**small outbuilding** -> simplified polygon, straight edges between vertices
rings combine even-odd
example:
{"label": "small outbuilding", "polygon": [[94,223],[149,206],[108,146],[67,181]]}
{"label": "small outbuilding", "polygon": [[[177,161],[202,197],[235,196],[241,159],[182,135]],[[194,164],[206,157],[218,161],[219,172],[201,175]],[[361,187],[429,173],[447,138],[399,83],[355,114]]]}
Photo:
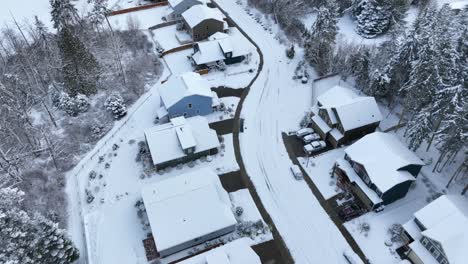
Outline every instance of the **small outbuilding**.
{"label": "small outbuilding", "polygon": [[345,151],[345,158],[337,160],[334,171],[339,176],[339,183],[342,187],[347,188],[370,210],[375,209],[382,205],[386,205],[405,197],[424,164],[419,158],[398,140],[394,135],[380,132],[376,132],[367,135],[350,146]]}
{"label": "small outbuilding", "polygon": [[403,225],[403,233],[402,238],[405,244],[401,249],[411,262],[417,264],[462,264],[467,262],[468,258],[468,202],[461,197],[450,195],[443,195],[421,209],[414,214],[414,218]]}
{"label": "small outbuilding", "polygon": [[186,119],[181,117],[171,119],[169,123],[158,125],[145,131],[145,137],[151,156],[153,164],[157,170],[163,169],[167,167],[174,166],[194,160],[204,156],[217,154],[220,143],[215,130],[211,129],[206,118],[200,116],[197,116]]}
{"label": "small outbuilding", "polygon": [[227,234],[234,231],[237,223],[232,211],[232,206],[228,194],[222,186],[218,176],[212,170],[204,168],[161,181],[145,187],[142,191],[142,196],[158,254],[163,258],[173,254]]}
{"label": "small outbuilding", "polygon": [[227,24],[224,20],[224,16],[219,9],[215,8],[211,8],[205,5],[194,5],[186,11],[182,13],[182,26],[178,26],[186,30],[190,35],[193,41],[200,41],[206,39],[210,36],[217,32],[223,32],[227,28]]}
{"label": "small outbuilding", "polygon": [[188,72],[178,76],[172,77],[159,88],[162,106],[158,111],[158,118],[161,120],[182,116],[186,118],[199,115],[207,115],[219,108],[220,104],[219,98],[215,92],[211,91],[209,83],[200,74],[192,72]]}
{"label": "small outbuilding", "polygon": [[324,93],[317,98],[317,104],[313,108],[312,126],[317,133],[325,140],[335,147],[339,146],[360,138],[370,133],[374,132],[382,120],[382,116],[374,97],[360,96],[350,89],[339,86],[335,86]]}

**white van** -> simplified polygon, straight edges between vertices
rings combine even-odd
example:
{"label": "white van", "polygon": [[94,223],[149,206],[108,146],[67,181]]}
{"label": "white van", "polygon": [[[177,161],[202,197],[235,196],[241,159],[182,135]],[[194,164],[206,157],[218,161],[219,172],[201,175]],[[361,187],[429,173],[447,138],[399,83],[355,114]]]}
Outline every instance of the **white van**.
{"label": "white van", "polygon": [[311,128],[303,128],[296,131],[296,136],[301,138],[302,137],[303,137],[310,134],[314,133],[314,130]]}
{"label": "white van", "polygon": [[303,179],[303,174],[298,165],[292,165],[290,168],[293,175],[296,180],[299,180]]}

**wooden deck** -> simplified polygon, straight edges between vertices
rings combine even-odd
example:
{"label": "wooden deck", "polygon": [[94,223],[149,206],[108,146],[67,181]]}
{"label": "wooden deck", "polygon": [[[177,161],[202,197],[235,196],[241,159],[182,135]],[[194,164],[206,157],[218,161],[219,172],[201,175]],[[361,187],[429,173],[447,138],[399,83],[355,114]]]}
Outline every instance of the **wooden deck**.
{"label": "wooden deck", "polygon": [[151,261],[156,259],[160,257],[160,255],[156,247],[156,245],[154,239],[152,235],[149,235],[148,238],[144,239],[143,242],[144,247],[146,255],[148,261]]}

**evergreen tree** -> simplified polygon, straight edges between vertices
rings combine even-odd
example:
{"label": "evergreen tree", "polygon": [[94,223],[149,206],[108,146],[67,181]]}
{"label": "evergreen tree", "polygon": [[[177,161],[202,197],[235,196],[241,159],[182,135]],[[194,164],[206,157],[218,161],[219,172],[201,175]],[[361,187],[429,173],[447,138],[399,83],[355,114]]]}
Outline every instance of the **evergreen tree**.
{"label": "evergreen tree", "polygon": [[71,96],[75,96],[79,93],[86,95],[94,94],[97,90],[96,84],[99,76],[98,73],[98,63],[93,55],[88,50],[79,38],[73,35],[71,30],[65,26],[59,33],[59,46],[61,53],[63,67],[62,71],[64,76],[65,86]]}
{"label": "evergreen tree", "polygon": [[332,1],[327,1],[327,4],[319,9],[317,18],[305,42],[305,57],[316,69],[320,75],[326,75],[329,71],[332,58],[336,35],[338,31],[337,20],[338,15],[336,2]]}
{"label": "evergreen tree", "polygon": [[78,259],[79,255],[78,251],[66,235],[64,230],[60,229],[57,224],[47,219],[38,213],[31,215],[21,209],[21,202],[25,194],[17,189],[9,188],[2,188],[0,191],[0,257],[2,263],[27,264],[35,264],[39,263],[48,264],[56,264],[54,263],[66,264],[71,263]]}
{"label": "evergreen tree", "polygon": [[374,38],[388,31],[390,27],[391,23],[392,14],[390,6],[387,1],[383,0],[361,0],[355,2],[353,6],[353,13],[355,16],[357,24],[356,30],[358,34],[366,38]]}
{"label": "evergreen tree", "polygon": [[54,28],[58,30],[74,25],[79,21],[78,13],[75,7],[72,2],[73,0],[50,0],[51,10],[51,15]]}

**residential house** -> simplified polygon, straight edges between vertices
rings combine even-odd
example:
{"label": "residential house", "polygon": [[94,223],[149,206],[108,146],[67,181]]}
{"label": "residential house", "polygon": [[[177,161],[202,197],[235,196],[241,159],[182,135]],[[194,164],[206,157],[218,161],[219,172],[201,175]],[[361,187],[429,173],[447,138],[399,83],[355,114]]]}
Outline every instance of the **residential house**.
{"label": "residential house", "polygon": [[218,32],[212,35],[205,41],[197,42],[194,46],[194,52],[191,56],[192,64],[198,68],[204,68],[216,65],[221,62],[223,62],[227,65],[238,63],[243,61],[252,51],[252,44],[242,34],[236,27],[231,27],[226,33]]}
{"label": "residential house", "polygon": [[335,171],[339,179],[338,183],[341,187],[350,191],[361,201],[368,210],[376,209],[382,205],[387,205],[399,199],[405,197],[411,186],[424,164],[419,158],[398,140],[394,135],[380,132],[375,132],[364,137],[345,149],[345,158],[337,160]]}
{"label": "residential house", "polygon": [[208,0],[168,0],[169,5],[172,9],[173,10],[170,16],[175,19],[180,19],[182,14],[193,6],[196,5],[203,5],[207,4]]}
{"label": "residential house", "polygon": [[261,261],[259,257],[255,252],[249,245],[248,238],[241,238],[226,244],[202,253],[179,262],[179,264],[261,264]]}
{"label": "residential house", "polygon": [[221,184],[219,177],[211,170],[205,168],[163,180],[143,188],[142,193],[143,202],[146,210],[154,241],[158,254],[162,258],[214,239],[234,231],[237,223],[232,211],[232,205],[228,194]]}
{"label": "residential house", "polygon": [[463,264],[468,262],[468,204],[463,197],[444,195],[430,203],[415,213],[414,218],[403,225],[403,240],[406,242],[403,248],[407,257],[415,264]]}
{"label": "residential house", "polygon": [[223,32],[227,28],[227,24],[224,20],[224,16],[219,9],[215,8],[211,8],[205,5],[194,5],[186,11],[182,13],[182,28],[187,30],[193,41],[200,41],[206,39],[210,36],[217,32]]}
{"label": "residential house", "polygon": [[161,106],[158,112],[158,118],[161,120],[169,119],[180,116],[189,117],[200,115],[207,115],[211,113],[220,106],[219,98],[215,92],[211,91],[209,83],[197,73],[189,72],[176,77],[172,77],[159,88],[159,92],[161,99]]}
{"label": "residential house", "polygon": [[158,125],[145,131],[145,137],[151,156],[153,164],[157,170],[198,159],[204,156],[217,154],[220,143],[215,130],[211,129],[206,118],[200,116],[197,116],[186,119],[183,117],[172,118],[169,123]]}
{"label": "residential house", "polygon": [[379,125],[382,119],[382,115],[374,98],[366,96],[359,96],[353,90],[339,86],[335,86],[324,93],[317,98],[317,104],[313,107],[312,127],[323,139],[328,141],[332,146],[337,147],[359,138],[370,133],[374,132]]}

